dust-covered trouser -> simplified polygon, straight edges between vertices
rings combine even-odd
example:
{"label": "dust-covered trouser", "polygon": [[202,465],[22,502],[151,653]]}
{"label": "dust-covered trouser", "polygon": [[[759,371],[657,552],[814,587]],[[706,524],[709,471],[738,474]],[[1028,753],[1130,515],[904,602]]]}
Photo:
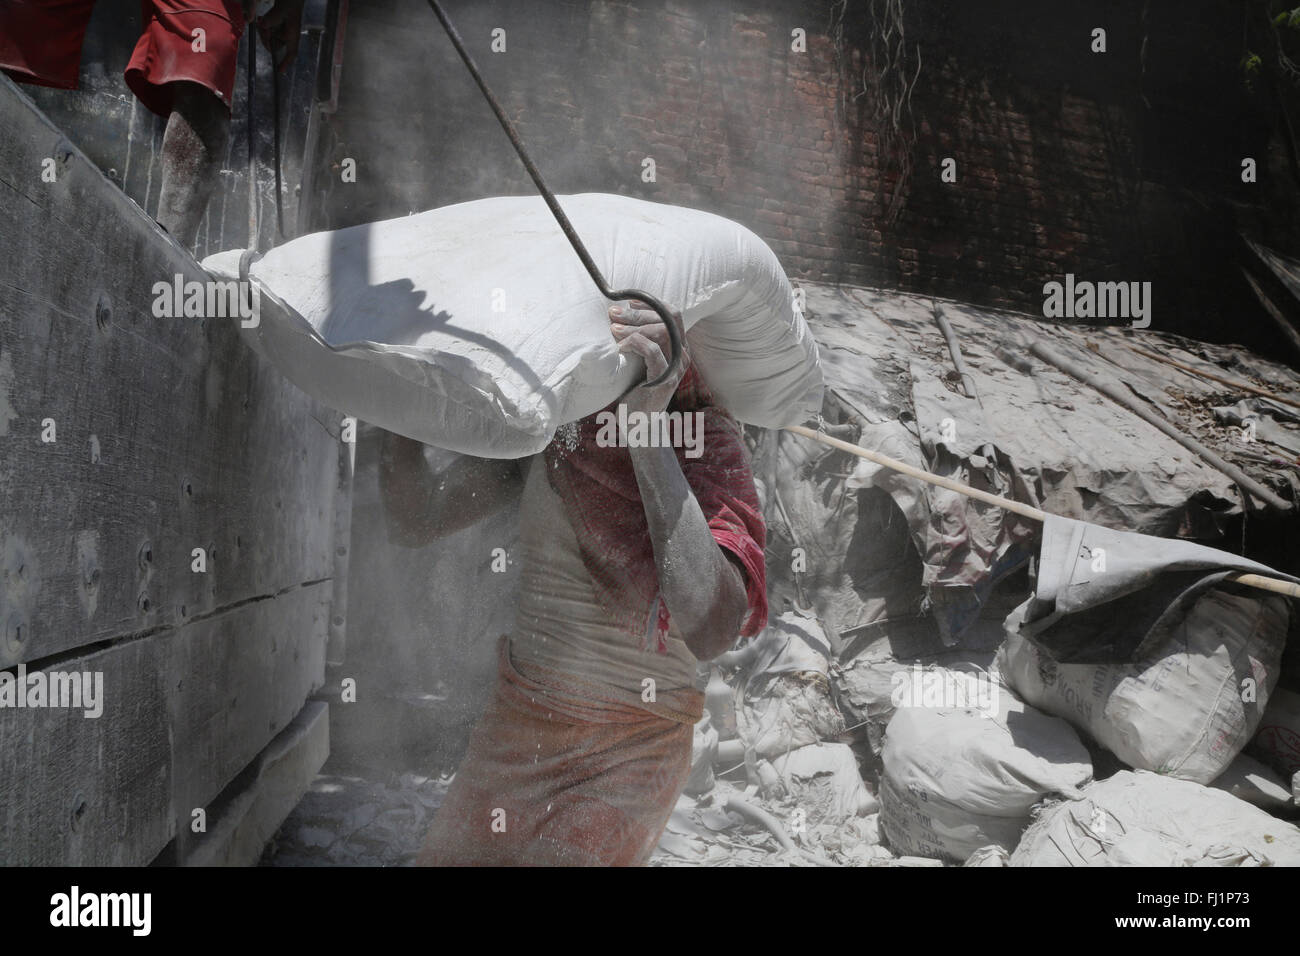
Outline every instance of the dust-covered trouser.
{"label": "dust-covered trouser", "polygon": [[421,865],[635,865],[644,864],[655,847],[690,772],[693,719],[685,712],[679,721],[626,704],[598,699],[599,689],[570,676],[531,667],[527,677],[511,662],[508,637],[499,639],[498,679],[492,698],[472,734],[467,753],[439,811],[417,862]]}

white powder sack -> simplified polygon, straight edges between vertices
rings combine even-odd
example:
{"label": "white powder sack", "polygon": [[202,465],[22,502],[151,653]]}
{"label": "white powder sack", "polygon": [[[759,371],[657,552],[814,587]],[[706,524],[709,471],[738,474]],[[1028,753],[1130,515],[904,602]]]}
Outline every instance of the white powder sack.
{"label": "white powder sack", "polygon": [[[496,458],[523,457],[543,450],[558,427],[597,412],[646,376],[643,361],[633,353],[619,353],[609,330],[608,306],[540,197],[501,197],[463,203],[402,218],[305,236],[268,251],[248,272],[260,296],[259,325],[242,330],[250,345],[306,393],[345,413],[417,440],[463,453]],[[772,249],[744,226],[706,212],[613,195],[584,194],[557,198],[612,289],[642,289],[683,314],[689,351],[719,402],[740,420],[767,428],[803,423],[821,409],[822,379],[817,347],[793,298],[793,290]],[[237,250],[211,256],[202,263],[218,279],[238,278]]]}

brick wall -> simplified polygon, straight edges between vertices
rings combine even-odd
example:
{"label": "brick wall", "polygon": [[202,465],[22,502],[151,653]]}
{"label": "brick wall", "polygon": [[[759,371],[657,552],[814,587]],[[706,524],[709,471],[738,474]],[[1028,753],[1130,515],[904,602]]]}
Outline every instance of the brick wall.
{"label": "brick wall", "polygon": [[[1026,0],[908,0],[925,52],[913,103],[917,126],[913,171],[896,218],[883,215],[897,176],[881,158],[868,107],[849,82],[868,65],[861,18],[847,22],[843,79],[829,35],[831,2],[749,0],[445,0],[451,15],[552,188],[559,193],[606,191],[702,208],[736,219],[769,241],[792,277],[894,287],[1038,311],[1044,282],[1070,272],[1085,278],[1153,281],[1156,327],[1244,339],[1240,316],[1251,301],[1230,263],[1235,215],[1253,209],[1258,232],[1280,245],[1290,220],[1236,184],[1235,153],[1260,150],[1268,132],[1239,119],[1228,54],[1211,64],[1195,52],[1222,24],[1189,0],[1175,23],[1150,3],[1164,31],[1148,48],[1146,76],[1140,76],[1136,4],[1076,4],[1101,8],[1112,51],[1100,61],[1087,51],[1092,14],[1070,14]],[[494,195],[534,193],[512,148],[423,0],[352,0],[338,113],[328,123],[331,189],[320,228],[334,228]],[[464,743],[459,731],[485,697],[499,622],[479,605],[509,608],[508,585],[489,572],[482,556],[510,544],[506,523],[483,525],[414,553],[388,545],[381,522],[355,520],[349,603],[348,659],[365,663],[366,687],[404,687],[436,675],[456,691],[436,710],[391,693],[379,710],[344,709],[353,725],[334,732],[341,748],[360,760],[434,740],[450,768]],[[379,515],[373,434],[358,446],[356,512]],[[957,159],[957,183],[941,183],[938,170],[944,157]],[[338,171],[344,158],[356,160],[356,183],[340,183]],[[1276,175],[1276,156],[1261,164],[1262,193]],[[491,30],[505,29],[506,53],[490,52]],[[807,30],[807,52],[790,50],[794,28]],[[1210,133],[1185,149],[1180,139],[1200,125]],[[1184,194],[1190,183],[1212,198],[1207,207]],[[656,182],[641,180],[646,156],[656,163]]]}
{"label": "brick wall", "polygon": [[[1071,16],[1029,17],[1030,5],[991,1],[966,20],[925,0],[913,4],[924,64],[912,103],[917,126],[912,172],[897,219],[883,215],[896,178],[880,155],[867,108],[872,94],[852,85],[867,61],[862,18],[846,20],[843,75],[828,33],[832,3],[676,2],[669,0],[517,0],[451,7],[452,14],[554,190],[609,191],[703,208],[740,221],[771,243],[792,277],[882,285],[1037,311],[1043,282],[1071,271],[1082,278],[1155,279],[1168,327],[1213,337],[1220,314],[1242,292],[1230,271],[1203,268],[1231,250],[1234,216],[1182,198],[1187,172],[1143,168],[1154,135],[1182,135],[1195,124],[1167,121],[1168,103],[1204,108],[1205,135],[1191,157],[1224,157],[1216,174],[1196,166],[1197,185],[1236,204],[1270,205],[1241,191],[1234,156],[1256,154],[1267,179],[1267,129],[1240,123],[1225,129],[1223,118],[1242,115],[1229,50],[1177,61],[1222,27],[1212,19],[1189,29],[1195,10],[1160,35],[1139,78],[1139,13],[1112,14],[1100,8]],[[435,21],[418,0],[389,0],[352,12],[335,158],[349,154],[359,162],[359,183],[335,189],[330,216],[339,225],[495,194],[531,192],[531,185]],[[1090,23],[1108,28],[1108,54],[1090,53]],[[957,161],[957,183],[939,181],[944,157]],[[505,29],[506,51],[494,54],[489,46],[493,28]],[[791,51],[791,30],[806,30],[807,52]],[[1181,64],[1208,83],[1188,88]],[[643,181],[644,159],[655,162],[655,182]]]}
{"label": "brick wall", "polygon": [[[836,120],[837,81],[825,29],[827,4],[794,2],[777,7],[748,3],[534,1],[448,6],[491,86],[504,103],[548,182],[557,192],[608,191],[707,209],[750,226],[772,245],[791,274],[865,282],[883,280],[882,234],[874,226],[875,183],[860,171],[870,154],[874,137]],[[419,2],[392,0],[353,15],[339,121],[339,154],[397,168],[396,176],[334,192],[334,222],[340,224],[499,193],[527,193],[533,190],[512,150],[438,27]],[[382,64],[386,76],[396,59],[415,90],[402,132],[388,127],[385,105],[392,92],[383,78],[361,75]],[[808,52],[790,52],[790,31],[799,26],[808,32]],[[488,52],[490,30],[506,29],[506,53]],[[642,162],[648,157],[655,162],[655,182],[644,182]],[[422,57],[404,51],[416,34]],[[425,25],[419,32],[408,29],[411,18]]]}
{"label": "brick wall", "polygon": [[[883,213],[896,177],[880,154],[867,109],[872,94],[853,84],[868,61],[861,0],[851,0],[841,74],[829,34],[831,2],[727,0],[500,0],[492,3],[449,3],[450,13],[556,192],[608,191],[703,208],[742,222],[770,243],[792,277],[888,286],[1038,311],[1044,282],[1071,272],[1082,278],[1155,281],[1156,326],[1214,338],[1240,333],[1244,291],[1233,265],[1236,222],[1245,214],[1270,241],[1295,245],[1293,217],[1273,216],[1282,172],[1258,103],[1242,97],[1232,44],[1217,45],[1233,14],[1206,0],[1170,19],[1156,2],[1144,68],[1140,5],[1082,4],[1067,14],[1017,0],[991,0],[955,8],[930,0],[914,0],[909,10],[924,62],[912,103],[918,131],[900,213],[890,222]],[[377,0],[352,10],[334,157],[358,160],[358,182],[333,188],[328,223],[339,226],[490,195],[533,191],[513,152],[431,14],[420,0]],[[1262,184],[1244,188],[1238,180],[1240,155],[1259,157]],[[1089,50],[1092,25],[1108,29],[1108,53]],[[944,157],[957,161],[957,183],[939,181]],[[807,31],[807,52],[790,49],[795,27]],[[489,49],[494,28],[505,30],[505,53]],[[656,182],[642,181],[645,158],[654,159]],[[1200,201],[1183,195],[1189,185],[1201,191]]]}

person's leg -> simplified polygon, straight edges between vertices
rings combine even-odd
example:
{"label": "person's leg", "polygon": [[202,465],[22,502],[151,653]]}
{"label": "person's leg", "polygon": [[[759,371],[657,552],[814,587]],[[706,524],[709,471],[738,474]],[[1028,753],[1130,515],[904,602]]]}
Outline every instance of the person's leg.
{"label": "person's leg", "polygon": [[144,28],[123,76],[127,85],[146,108],[167,119],[163,145],[161,192],[157,220],[183,245],[192,248],[208,201],[214,189],[230,135],[230,111],[240,40],[244,30],[243,10],[239,0],[142,0]]}
{"label": "person's leg", "polygon": [[435,814],[415,861],[416,866],[507,866],[526,837],[521,831],[523,821],[517,820],[508,767],[521,756],[513,746],[520,738],[519,715],[498,686],[471,734],[467,751],[443,800]]}
{"label": "person's leg", "polygon": [[467,754],[435,818],[417,860],[417,865],[641,865],[650,857],[689,774],[693,728],[627,705],[577,698],[520,674],[509,659],[506,641],[499,646],[498,676],[494,694],[472,734]]}
{"label": "person's leg", "polygon": [[648,714],[646,720],[634,726],[622,723],[589,726],[575,742],[573,773],[548,801],[523,860],[540,865],[589,866],[644,866],[660,839],[690,771],[692,727]]}
{"label": "person's leg", "polygon": [[230,114],[218,97],[205,87],[189,81],[173,82],[172,108],[164,135],[162,149],[162,175],[157,220],[171,235],[188,248],[194,247],[200,222],[217,181],[228,143],[230,130]]}
{"label": "person's leg", "polygon": [[565,715],[546,711],[545,705],[519,698],[517,689],[499,683],[493,700],[471,736],[469,749],[415,859],[419,866],[635,866],[644,864],[655,848],[690,772],[692,727],[649,715],[635,722],[574,723]]}

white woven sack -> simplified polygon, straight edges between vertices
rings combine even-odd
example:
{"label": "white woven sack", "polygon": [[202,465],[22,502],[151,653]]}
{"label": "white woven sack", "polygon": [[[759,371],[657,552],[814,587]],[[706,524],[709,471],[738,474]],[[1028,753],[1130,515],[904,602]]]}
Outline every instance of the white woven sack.
{"label": "white woven sack", "polygon": [[[277,247],[252,264],[249,274],[262,298],[258,326],[242,329],[252,346],[306,393],[347,414],[424,442],[459,452],[494,458],[524,457],[544,449],[558,427],[598,411],[645,377],[642,359],[618,351],[609,331],[608,306],[540,197],[501,197],[463,203],[402,218],[305,236]],[[557,198],[612,289],[642,289],[683,313],[690,353],[719,402],[740,420],[767,428],[805,422],[821,408],[822,379],[817,350],[780,263],[765,242],[743,226],[710,213],[614,195],[584,194]],[[220,279],[239,277],[237,249],[207,258],[203,266]]]}

